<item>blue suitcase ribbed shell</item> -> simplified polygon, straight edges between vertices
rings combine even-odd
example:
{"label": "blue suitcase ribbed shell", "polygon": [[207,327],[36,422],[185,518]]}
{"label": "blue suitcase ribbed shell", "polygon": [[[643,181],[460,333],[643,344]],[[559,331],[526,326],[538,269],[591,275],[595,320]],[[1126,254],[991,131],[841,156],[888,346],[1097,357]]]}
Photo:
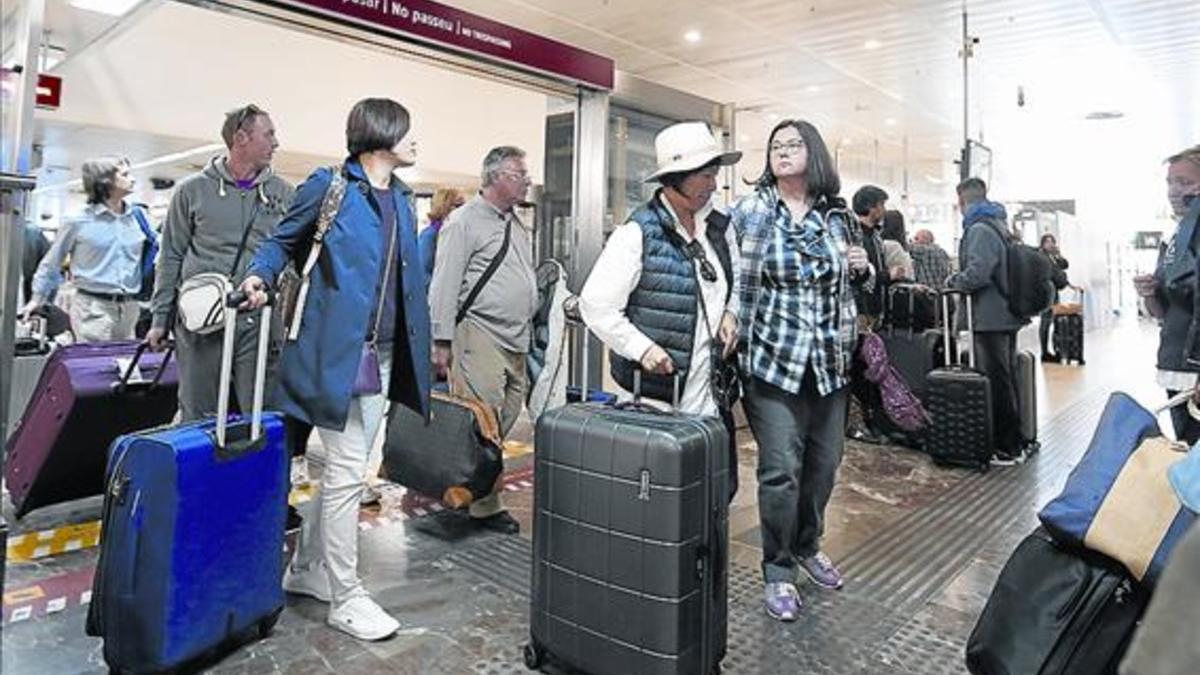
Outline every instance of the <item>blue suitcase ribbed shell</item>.
{"label": "blue suitcase ribbed shell", "polygon": [[[109,666],[122,671],[145,672],[171,668],[271,629],[286,601],[281,586],[284,561],[283,547],[289,477],[283,420],[279,414],[264,413],[261,442],[240,454],[229,456],[217,452],[212,434],[216,424],[212,419],[120,437],[111,445],[101,551],[88,622],[88,633],[105,637],[104,654]],[[230,440],[249,437],[249,420],[238,418],[227,426]]]}

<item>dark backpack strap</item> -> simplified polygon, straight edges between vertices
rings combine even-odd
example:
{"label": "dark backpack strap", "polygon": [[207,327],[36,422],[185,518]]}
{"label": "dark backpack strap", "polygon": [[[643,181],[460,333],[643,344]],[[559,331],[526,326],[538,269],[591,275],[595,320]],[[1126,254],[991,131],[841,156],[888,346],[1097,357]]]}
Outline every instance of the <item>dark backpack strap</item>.
{"label": "dark backpack strap", "polygon": [[455,322],[456,325],[462,322],[485,285],[496,272],[508,252],[511,236],[512,224],[511,220],[506,224],[504,237],[501,247],[470,292],[458,311]]}

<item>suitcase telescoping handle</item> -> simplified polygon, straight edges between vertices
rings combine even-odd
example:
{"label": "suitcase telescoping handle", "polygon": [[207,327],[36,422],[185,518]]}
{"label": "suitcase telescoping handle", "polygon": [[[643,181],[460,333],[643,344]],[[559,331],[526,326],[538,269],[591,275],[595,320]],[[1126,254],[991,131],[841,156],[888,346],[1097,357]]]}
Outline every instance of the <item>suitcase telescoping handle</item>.
{"label": "suitcase telescoping handle", "polygon": [[[968,337],[967,341],[968,365],[973,370],[976,366],[974,347],[974,334],[972,298],[970,292],[948,289],[941,291],[941,299],[943,310],[943,331],[945,366],[950,367],[953,363],[951,332],[952,319],[950,315],[949,304],[949,298],[956,295],[965,297],[965,306]],[[965,308],[959,307],[960,311]]]}
{"label": "suitcase telescoping handle", "polygon": [[[235,291],[226,295],[226,305],[221,368],[219,379],[218,407],[215,434],[219,452],[226,451],[229,398],[231,386],[233,358],[237,328],[238,307],[248,298],[244,292]],[[261,434],[263,403],[271,327],[271,312],[276,295],[268,294],[267,304],[262,307],[259,319],[259,334],[257,347],[250,435],[249,442],[253,443],[259,439]]]}
{"label": "suitcase telescoping handle", "polygon": [[[128,367],[114,386],[115,392],[124,393],[130,387],[130,379],[134,371],[138,368],[141,359],[149,349],[149,343],[142,342],[137,347]],[[158,386],[164,374],[168,364],[175,350],[175,344],[173,340],[167,340],[167,348],[151,382],[147,385],[147,389],[153,389]]]}
{"label": "suitcase telescoping handle", "polygon": [[[639,366],[634,369],[633,393],[633,398],[631,402],[633,406],[642,406],[642,368]],[[680,406],[680,374],[676,371],[672,377],[672,412],[679,412]]]}

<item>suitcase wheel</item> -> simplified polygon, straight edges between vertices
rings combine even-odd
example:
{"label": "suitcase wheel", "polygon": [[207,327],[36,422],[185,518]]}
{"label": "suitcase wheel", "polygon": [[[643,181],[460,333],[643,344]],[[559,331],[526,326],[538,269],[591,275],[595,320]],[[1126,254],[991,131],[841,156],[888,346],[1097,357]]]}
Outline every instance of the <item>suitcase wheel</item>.
{"label": "suitcase wheel", "polygon": [[257,624],[256,628],[258,639],[266,639],[270,635],[280,618],[283,610],[280,608],[269,615]]}
{"label": "suitcase wheel", "polygon": [[523,647],[523,657],[525,666],[531,670],[539,670],[545,661],[545,650],[534,641],[532,640]]}
{"label": "suitcase wheel", "polygon": [[978,471],[985,474],[989,472],[991,467],[990,461],[985,461],[980,463],[978,467]]}

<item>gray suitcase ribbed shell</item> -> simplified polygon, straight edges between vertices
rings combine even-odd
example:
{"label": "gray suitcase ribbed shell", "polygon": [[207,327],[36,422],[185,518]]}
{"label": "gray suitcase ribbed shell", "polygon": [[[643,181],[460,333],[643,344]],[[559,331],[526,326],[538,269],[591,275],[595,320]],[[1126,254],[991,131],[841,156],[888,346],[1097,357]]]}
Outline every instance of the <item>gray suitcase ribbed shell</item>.
{"label": "gray suitcase ribbed shell", "polygon": [[622,409],[596,404],[574,404],[544,413],[536,428],[534,555],[531,631],[534,646],[557,661],[594,675],[676,675],[711,672],[724,654],[726,636],[728,479],[727,433],[720,419]]}

